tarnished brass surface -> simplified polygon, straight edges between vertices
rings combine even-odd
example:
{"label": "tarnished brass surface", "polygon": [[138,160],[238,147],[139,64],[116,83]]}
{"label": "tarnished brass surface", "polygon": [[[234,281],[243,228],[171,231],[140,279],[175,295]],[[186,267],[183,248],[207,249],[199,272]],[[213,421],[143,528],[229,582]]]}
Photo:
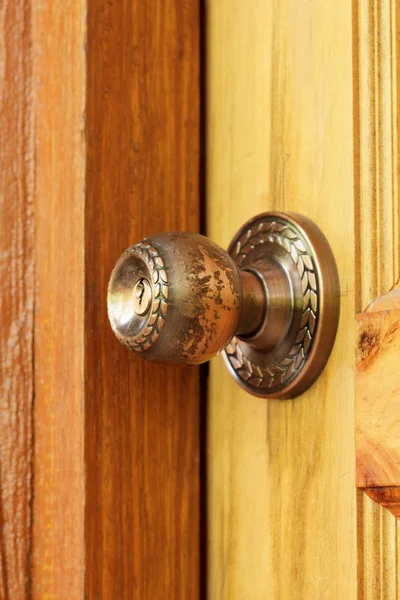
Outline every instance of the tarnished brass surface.
{"label": "tarnished brass surface", "polygon": [[223,350],[229,368],[236,379],[250,393],[267,397],[289,398],[299,394],[314,382],[327,361],[335,338],[339,314],[339,283],[334,259],[328,243],[321,232],[310,220],[296,214],[266,213],[251,220],[238,232],[227,252],[203,236],[191,233],[175,232],[155,235],[129,248],[118,260],[111,275],[108,292],[108,308],[110,323],[118,339],[128,347],[148,359],[176,364],[182,363],[197,364],[207,361]]}
{"label": "tarnished brass surface", "polygon": [[253,335],[258,331],[266,315],[266,302],[265,287],[261,278],[254,272],[241,269],[240,274],[242,286],[241,299],[242,308],[239,322],[235,333],[238,335],[248,336]]}
{"label": "tarnished brass surface", "polygon": [[[129,248],[117,262],[111,276],[108,292],[108,311],[112,328],[121,342],[147,359],[177,363],[197,364],[210,360],[228,344],[237,330],[241,312],[241,282],[238,268],[231,257],[221,248],[205,237],[194,233],[172,232],[153,236]],[[144,278],[151,283],[151,307],[144,315],[135,312],[132,292],[139,281]]]}
{"label": "tarnished brass surface", "polygon": [[314,223],[302,215],[270,212],[259,215],[244,225],[232,241],[228,251],[240,269],[251,268],[258,271],[266,286],[267,302],[266,318],[258,332],[250,338],[235,336],[225,349],[225,357],[229,368],[239,384],[252,394],[268,397],[283,398],[295,397],[311,386],[323,369],[329,357],[336,334],[339,316],[339,280],[333,254],[325,237]]}

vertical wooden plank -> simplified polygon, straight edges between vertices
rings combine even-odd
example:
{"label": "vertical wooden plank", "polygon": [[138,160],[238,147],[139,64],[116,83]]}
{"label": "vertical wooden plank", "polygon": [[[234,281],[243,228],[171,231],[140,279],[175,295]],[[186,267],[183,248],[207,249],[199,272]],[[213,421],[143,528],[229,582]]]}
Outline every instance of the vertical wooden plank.
{"label": "vertical wooden plank", "polygon": [[[397,0],[353,0],[354,45],[354,93],[355,218],[356,282],[356,311],[367,310],[379,311],[397,307],[398,301],[395,293],[382,297],[398,282],[400,248],[399,244],[398,159],[399,154],[398,137],[399,128],[398,109],[399,33],[399,10]],[[375,600],[396,598],[400,564],[397,549],[397,528],[393,516],[385,506],[376,504],[362,493],[358,493],[359,515],[364,515],[358,525],[359,569],[359,599]],[[357,375],[356,394],[356,422],[358,433],[367,420],[380,432],[385,427],[393,429],[397,423],[395,405],[397,390],[396,378],[389,356],[385,368],[392,377],[393,385],[382,392],[379,382],[380,373],[376,379],[375,403],[371,401],[365,374]],[[399,485],[395,469],[389,477],[377,468],[376,449],[382,457],[386,439],[373,442],[378,447],[373,451],[369,450],[364,456],[365,476],[358,479],[358,485]],[[395,317],[383,312],[358,317],[358,324],[371,322],[371,332],[375,323],[393,318],[392,329],[396,329]],[[366,440],[371,445],[373,436],[367,430],[368,436],[356,434],[357,456],[362,456]],[[364,334],[365,348],[371,345],[366,327]],[[389,416],[388,406],[392,406],[393,420]],[[396,436],[393,434],[393,448],[396,448]],[[393,454],[386,449],[386,458]],[[392,465],[396,464],[396,458],[392,456]],[[365,409],[370,401],[371,411]],[[376,526],[378,514],[380,527]],[[380,489],[385,497],[385,488]],[[371,414],[376,410],[376,418]]]}
{"label": "vertical wooden plank", "polygon": [[364,529],[363,533],[364,541],[363,564],[364,580],[363,598],[366,600],[375,600],[381,598],[381,579],[380,575],[381,569],[381,561],[380,532],[381,534],[380,506],[365,495],[363,497],[363,515]]}
{"label": "vertical wooden plank", "polygon": [[397,89],[399,15],[395,0],[354,0],[354,24],[355,146],[356,185],[355,204],[357,311],[365,310],[370,302],[390,289],[399,279],[399,259],[400,253],[398,241],[399,231],[398,186],[398,138]]}
{"label": "vertical wooden plank", "polygon": [[35,177],[36,247],[35,357],[34,512],[33,597],[42,598],[82,598],[85,563],[84,542],[84,509],[85,497],[83,451],[84,405],[84,265],[85,244],[84,231],[86,146],[85,137],[85,107],[86,97],[85,66],[86,0],[59,0],[52,2],[39,0],[34,4],[33,21],[35,112]]}
{"label": "vertical wooden plank", "polygon": [[34,241],[33,202],[33,154],[32,75],[31,2],[22,0],[6,0],[0,4],[0,254],[0,597],[6,599],[27,598],[30,588],[31,512],[32,446],[33,367]]}
{"label": "vertical wooden plank", "polygon": [[171,0],[154,3],[124,0],[113,2],[90,0],[88,4],[87,138],[88,154],[86,182],[85,245],[85,372],[86,424],[85,428],[86,502],[86,594],[88,598],[197,599],[200,593],[199,558],[199,372],[194,368],[175,369],[147,363],[120,346],[111,332],[106,313],[106,291],[112,265],[126,247],[157,231],[180,229],[197,231],[199,227],[199,37],[200,19],[198,1],[178,2]]}
{"label": "vertical wooden plank", "polygon": [[397,535],[398,519],[385,508],[370,498],[367,494],[361,492],[359,501],[362,506],[363,515],[359,520],[360,529],[359,538],[362,544],[359,558],[361,570],[359,580],[359,591],[358,596],[359,600],[395,600],[399,597],[398,592],[397,564],[398,560]]}
{"label": "vertical wooden plank", "polygon": [[[396,544],[395,548],[396,554],[396,559],[397,563],[399,561],[400,553],[400,521],[397,517],[395,526],[396,528]],[[396,600],[400,600],[400,578],[397,574],[397,569],[396,571],[396,594],[397,592]]]}
{"label": "vertical wooden plank", "polygon": [[397,520],[385,507],[380,507],[381,513],[381,533],[382,541],[381,545],[382,569],[381,579],[382,593],[382,598],[386,600],[397,600],[397,565],[398,561],[397,552]]}
{"label": "vertical wooden plank", "polygon": [[213,600],[257,600],[261,598],[298,599],[344,598],[354,600],[356,596],[356,521],[354,431],[354,291],[353,139],[352,6],[345,0],[333,3],[292,0],[260,0],[249,3],[224,0],[207,4],[208,45],[207,168],[208,233],[224,246],[246,218],[264,210],[296,210],[314,219],[328,237],[338,263],[342,294],[340,326],[335,348],[324,373],[310,391],[293,401],[265,401],[246,395],[232,382],[221,361],[211,364],[208,450],[209,468],[209,597]]}

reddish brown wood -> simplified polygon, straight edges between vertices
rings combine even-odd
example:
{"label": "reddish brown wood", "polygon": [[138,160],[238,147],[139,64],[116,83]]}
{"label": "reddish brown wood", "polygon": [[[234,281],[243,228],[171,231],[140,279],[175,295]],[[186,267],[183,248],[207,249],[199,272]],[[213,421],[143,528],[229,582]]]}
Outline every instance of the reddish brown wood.
{"label": "reddish brown wood", "polygon": [[[0,598],[73,598],[198,598],[200,593],[200,543],[199,460],[200,398],[199,373],[195,368],[167,369],[144,363],[118,345],[111,332],[105,310],[107,280],[113,263],[125,246],[160,229],[199,229],[200,110],[199,105],[199,2],[157,4],[69,0],[35,3],[31,14],[29,1],[4,2],[0,12],[4,57],[0,63],[0,135],[7,143],[0,146],[0,265],[1,271],[0,388]],[[34,465],[32,469],[32,415],[34,419]]]}
{"label": "reddish brown wood", "polygon": [[86,300],[85,335],[85,421],[86,505],[86,594],[88,598],[195,599],[199,597],[199,436],[200,420],[199,397],[199,373],[195,367],[169,368],[145,362],[122,347],[111,332],[106,313],[106,288],[113,264],[126,247],[157,231],[176,230],[199,231],[199,29],[199,0],[151,2],[124,0],[109,3],[93,0],[88,3],[88,44],[86,129],[88,147],[86,189],[85,243]]}
{"label": "reddish brown wood", "polygon": [[30,510],[32,465],[31,438],[32,432],[33,376],[33,290],[34,286],[33,225],[33,157],[32,144],[33,124],[31,98],[32,89],[31,14],[30,2],[22,0],[4,0],[0,8],[0,258],[0,599],[21,599],[28,596],[30,586],[29,573],[31,542],[31,514]]}
{"label": "reddish brown wood", "polygon": [[395,486],[393,487],[377,487],[367,488],[364,490],[366,494],[376,502],[388,509],[395,517],[400,518],[400,486]]}

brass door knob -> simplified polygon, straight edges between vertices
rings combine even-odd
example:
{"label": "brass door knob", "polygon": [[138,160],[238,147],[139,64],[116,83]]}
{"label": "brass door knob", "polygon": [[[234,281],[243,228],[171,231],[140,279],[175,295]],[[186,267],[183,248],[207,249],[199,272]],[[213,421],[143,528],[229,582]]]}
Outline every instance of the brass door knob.
{"label": "brass door knob", "polygon": [[333,346],[339,318],[339,282],[333,254],[325,237],[315,224],[302,215],[272,212],[259,215],[244,225],[234,238],[227,252],[205,237],[195,233],[175,232],[158,234],[128,248],[117,262],[112,272],[108,289],[108,313],[112,329],[120,342],[146,359],[174,364],[184,363],[197,364],[207,361],[223,350],[227,365],[239,384],[250,393],[264,397],[289,398],[300,394],[314,382],[324,367]]}

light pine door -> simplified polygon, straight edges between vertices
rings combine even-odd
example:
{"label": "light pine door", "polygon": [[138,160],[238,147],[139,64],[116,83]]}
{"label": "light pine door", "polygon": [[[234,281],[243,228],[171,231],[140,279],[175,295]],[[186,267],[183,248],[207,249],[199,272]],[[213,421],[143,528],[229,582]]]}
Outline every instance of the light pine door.
{"label": "light pine door", "polygon": [[[361,392],[356,383],[356,347],[361,338],[356,314],[365,311],[372,300],[389,291],[399,278],[397,135],[397,92],[399,8],[394,0],[340,0],[333,2],[301,0],[221,0],[217,2],[207,1],[207,233],[225,247],[244,221],[261,211],[276,210],[301,212],[315,221],[326,234],[336,257],[341,283],[341,314],[336,344],[325,371],[312,388],[301,397],[290,401],[264,400],[247,395],[233,381],[219,358],[211,364],[208,416],[208,600],[341,600],[398,598],[397,521],[389,502],[381,502],[385,493],[397,497],[400,480],[396,471],[389,486],[360,483],[355,474],[361,448],[356,448],[356,434]],[[385,397],[395,401],[400,383],[392,369],[393,384]]]}

